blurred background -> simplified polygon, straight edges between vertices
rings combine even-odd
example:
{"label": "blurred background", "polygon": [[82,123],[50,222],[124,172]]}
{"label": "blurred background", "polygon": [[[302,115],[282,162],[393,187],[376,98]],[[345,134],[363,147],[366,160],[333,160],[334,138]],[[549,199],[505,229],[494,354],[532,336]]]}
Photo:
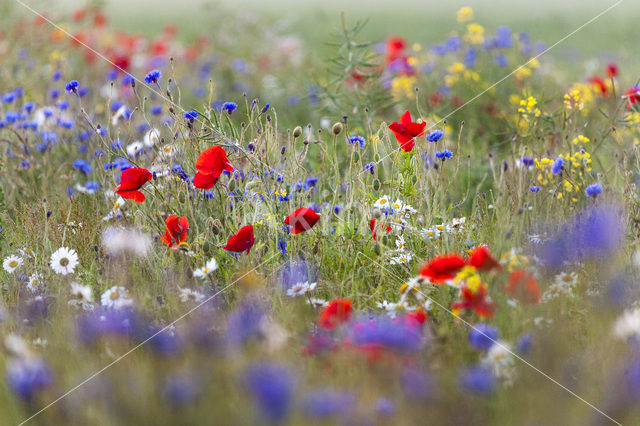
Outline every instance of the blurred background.
{"label": "blurred background", "polygon": [[[338,23],[339,12],[344,11],[350,19],[368,18],[370,22],[365,29],[365,36],[382,41],[390,34],[399,33],[411,40],[419,40],[424,44],[440,41],[455,23],[455,13],[461,6],[472,6],[476,20],[489,28],[507,24],[516,31],[528,31],[532,38],[552,44],[612,5],[616,4],[616,0],[512,0],[508,1],[490,0],[471,1],[449,0],[397,0],[393,1],[369,0],[341,0],[307,1],[279,0],[262,1],[258,0],[182,0],[178,2],[165,0],[110,0],[101,2],[115,27],[150,34],[156,33],[168,22],[176,22],[180,27],[182,37],[193,36],[220,23],[220,19],[229,19],[236,15],[252,14],[270,17],[292,32],[297,33],[313,47],[320,48],[327,37],[327,30]],[[579,55],[574,49],[579,47],[582,55],[631,54],[640,34],[637,25],[640,15],[640,10],[635,0],[625,0],[589,26],[558,46],[556,55]],[[74,0],[27,0],[28,4],[41,11],[54,14],[84,6],[85,2]]]}

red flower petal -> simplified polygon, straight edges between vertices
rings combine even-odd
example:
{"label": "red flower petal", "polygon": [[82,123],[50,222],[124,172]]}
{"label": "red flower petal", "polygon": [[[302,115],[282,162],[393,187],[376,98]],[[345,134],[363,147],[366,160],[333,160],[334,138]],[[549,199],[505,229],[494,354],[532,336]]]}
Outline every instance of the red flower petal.
{"label": "red flower petal", "polygon": [[211,174],[206,174],[198,171],[194,177],[193,183],[195,188],[202,189],[206,189],[204,190],[210,189],[216,185],[218,178]]}
{"label": "red flower petal", "polygon": [[488,271],[495,268],[501,269],[501,266],[497,260],[493,258],[487,246],[481,245],[475,248],[471,253],[467,262],[469,265],[473,266],[477,269],[483,271]]}
{"label": "red flower petal", "polygon": [[450,254],[446,255],[441,255],[436,257],[419,271],[422,276],[429,278],[432,283],[441,283],[454,278],[458,271],[465,266],[465,260],[460,256],[456,254]]}
{"label": "red flower petal", "polygon": [[210,174],[217,178],[221,175],[223,171],[232,171],[233,167],[229,162],[225,150],[220,146],[216,145],[209,148],[202,152],[198,158],[196,164],[196,169],[205,174]]}
{"label": "red flower petal", "polygon": [[290,230],[291,234],[296,234],[304,232],[313,227],[321,217],[313,210],[305,207],[301,207],[296,210],[285,219],[284,223],[290,226]]}
{"label": "red flower petal", "polygon": [[254,245],[254,233],[252,225],[246,225],[238,230],[234,235],[230,237],[227,244],[222,248],[227,251],[237,252],[241,252],[245,251],[250,252],[251,247]]}

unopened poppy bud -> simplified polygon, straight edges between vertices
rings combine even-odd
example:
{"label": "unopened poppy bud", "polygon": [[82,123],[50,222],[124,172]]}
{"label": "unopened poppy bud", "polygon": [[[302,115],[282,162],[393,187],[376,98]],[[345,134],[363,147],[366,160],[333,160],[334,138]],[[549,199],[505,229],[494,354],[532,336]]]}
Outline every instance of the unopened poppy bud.
{"label": "unopened poppy bud", "polygon": [[376,178],[373,182],[373,188],[376,192],[377,191],[379,190],[381,185],[379,180],[377,179]]}
{"label": "unopened poppy bud", "polygon": [[206,254],[207,253],[210,251],[210,245],[208,241],[206,241],[203,245],[203,250]]}
{"label": "unopened poppy bud", "polygon": [[389,244],[388,243],[388,238],[386,235],[382,237],[382,243],[385,245]]}
{"label": "unopened poppy bud", "polygon": [[294,128],[293,133],[293,137],[294,139],[300,137],[302,133],[302,129],[301,126],[298,126]]}
{"label": "unopened poppy bud", "polygon": [[360,158],[360,156],[358,152],[354,152],[354,154],[353,159],[355,163],[359,162]]}
{"label": "unopened poppy bud", "polygon": [[186,202],[186,196],[184,192],[180,191],[179,194],[179,202],[183,204]]}
{"label": "unopened poppy bud", "polygon": [[215,225],[212,225],[211,230],[214,235],[218,235],[220,231],[217,225],[213,224]]}
{"label": "unopened poppy bud", "polygon": [[332,127],[332,131],[334,135],[338,135],[342,132],[343,128],[343,127],[342,123],[338,122],[336,122]]}
{"label": "unopened poppy bud", "polygon": [[374,252],[377,254],[375,255],[379,255],[381,254],[381,250],[380,245],[376,244],[374,247]]}
{"label": "unopened poppy bud", "polygon": [[228,185],[229,191],[233,192],[235,190],[236,186],[235,180],[231,179]]}

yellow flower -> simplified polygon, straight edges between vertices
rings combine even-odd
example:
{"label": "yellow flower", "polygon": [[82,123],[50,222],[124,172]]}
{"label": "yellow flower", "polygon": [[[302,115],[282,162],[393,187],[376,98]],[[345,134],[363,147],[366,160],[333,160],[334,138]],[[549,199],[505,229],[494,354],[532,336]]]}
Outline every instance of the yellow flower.
{"label": "yellow flower", "polygon": [[474,18],[473,17],[473,9],[470,7],[461,7],[457,12],[457,22],[462,23],[464,23],[469,21]]}
{"label": "yellow flower", "polygon": [[397,100],[408,99],[413,99],[415,95],[415,89],[417,82],[416,77],[410,76],[401,76],[393,79],[392,82],[391,92],[393,97]]}
{"label": "yellow flower", "polygon": [[583,144],[586,143],[590,142],[590,139],[582,135],[579,135],[579,136],[573,139],[572,143],[575,145],[576,145],[579,143]]}
{"label": "yellow flower", "polygon": [[532,75],[532,73],[531,69],[525,66],[518,69],[515,73],[515,78],[520,81],[524,81]]}
{"label": "yellow flower", "polygon": [[484,29],[481,25],[473,23],[467,25],[467,32],[465,36],[466,40],[473,44],[480,44],[484,42]]}

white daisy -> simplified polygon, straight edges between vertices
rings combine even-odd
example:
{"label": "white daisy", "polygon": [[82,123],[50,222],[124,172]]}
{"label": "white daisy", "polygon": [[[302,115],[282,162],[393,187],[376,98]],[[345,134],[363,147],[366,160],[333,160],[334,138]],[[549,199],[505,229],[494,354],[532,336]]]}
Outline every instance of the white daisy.
{"label": "white daisy", "polygon": [[181,301],[185,303],[189,302],[193,302],[197,303],[201,302],[205,299],[205,295],[197,291],[186,288],[179,288],[180,293],[179,296]]}
{"label": "white daisy", "polygon": [[13,273],[17,268],[21,266],[23,262],[22,258],[15,255],[11,255],[4,259],[3,266],[4,270],[8,272],[9,273]]}
{"label": "white daisy", "polygon": [[404,207],[404,203],[399,199],[396,200],[396,201],[391,204],[391,208],[394,210],[398,211],[402,211]]}
{"label": "white daisy", "polygon": [[76,282],[71,282],[71,296],[76,300],[82,301],[88,303],[92,303],[93,299],[92,288],[87,285],[82,285]]}
{"label": "white daisy", "polygon": [[287,296],[294,297],[301,296],[315,289],[317,285],[315,282],[310,284],[307,280],[306,282],[301,282],[294,285],[287,290]]}
{"label": "white daisy", "polygon": [[51,267],[57,274],[66,275],[74,272],[75,268],[79,265],[78,259],[78,255],[74,249],[70,249],[66,247],[62,247],[57,250],[51,255],[50,264]]}
{"label": "white daisy", "polygon": [[636,339],[640,337],[640,309],[626,310],[615,322],[613,330],[614,336],[620,339],[625,340]]}
{"label": "white daisy", "polygon": [[141,151],[144,147],[143,143],[139,141],[134,141],[126,147],[126,150],[129,157],[136,157]]}
{"label": "white daisy", "polygon": [[500,379],[507,386],[513,383],[513,381],[515,374],[515,361],[511,350],[508,344],[503,341],[499,341],[492,345],[485,356],[481,361],[481,365],[491,370],[496,378]]}
{"label": "white daisy", "polygon": [[329,302],[325,300],[317,298],[311,298],[307,300],[307,303],[317,307],[325,307],[329,305]]}
{"label": "white daisy", "polygon": [[35,292],[40,284],[42,283],[42,276],[43,275],[38,272],[33,272],[28,279],[26,287],[32,292]]}
{"label": "white daisy", "polygon": [[390,259],[390,263],[391,265],[398,264],[404,264],[410,262],[413,257],[413,254],[409,252],[400,252],[399,254],[395,256]]}
{"label": "white daisy", "polygon": [[113,287],[104,292],[101,296],[101,305],[111,308],[118,309],[124,307],[128,307],[133,305],[133,301],[130,297],[129,299],[126,288],[121,286],[113,286]]}
{"label": "white daisy", "polygon": [[405,244],[404,236],[401,235],[396,238],[396,248],[399,252],[403,251]]}
{"label": "white daisy", "polygon": [[145,135],[143,141],[145,146],[150,147],[154,146],[159,140],[160,138],[160,133],[157,129],[153,128],[152,127]]}
{"label": "white daisy", "polygon": [[217,262],[214,257],[208,261],[207,262],[205,266],[196,269],[193,274],[194,277],[202,279],[206,278],[209,274],[210,273],[218,268],[218,266]]}
{"label": "white daisy", "polygon": [[150,250],[152,244],[150,235],[142,232],[140,230],[133,228],[128,229],[124,228],[107,228],[103,234],[102,239],[102,244],[106,251],[111,254],[122,254],[127,253],[135,256],[142,257],[146,256]]}
{"label": "white daisy", "polygon": [[390,207],[389,196],[385,195],[379,199],[374,203],[374,207],[379,209],[382,210],[386,209]]}

